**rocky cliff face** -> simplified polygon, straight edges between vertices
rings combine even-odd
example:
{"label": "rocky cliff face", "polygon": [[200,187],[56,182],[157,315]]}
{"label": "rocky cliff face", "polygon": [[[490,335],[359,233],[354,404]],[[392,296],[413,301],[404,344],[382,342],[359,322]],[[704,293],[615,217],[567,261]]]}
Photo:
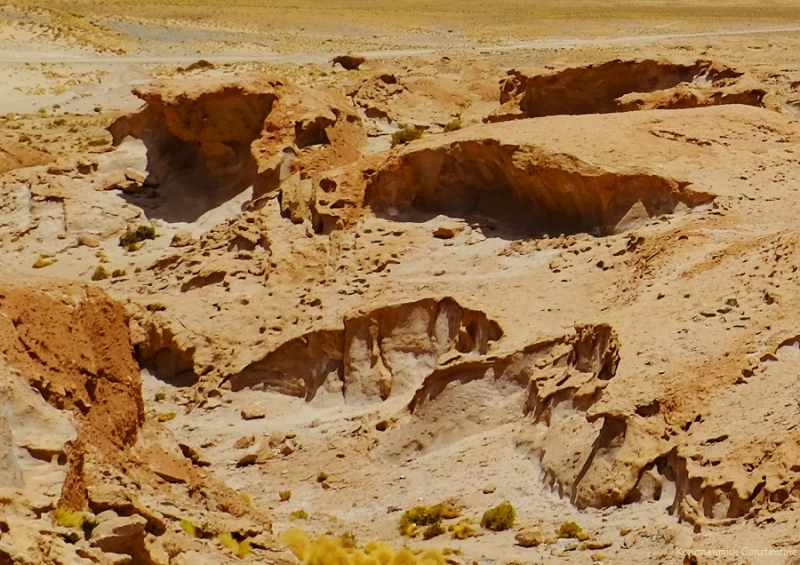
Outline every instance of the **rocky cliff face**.
{"label": "rocky cliff face", "polygon": [[[163,500],[205,517],[208,528],[224,528],[225,519],[238,519],[252,531],[269,532],[270,522],[245,504],[236,492],[220,484],[186,458],[172,435],[157,422],[145,420],[140,374],[132,354],[125,309],[99,289],[75,283],[49,284],[33,289],[5,284],[0,291],[0,350],[3,356],[3,386],[0,432],[5,439],[0,455],[3,496],[15,502],[4,514],[5,532],[11,532],[0,550],[0,555],[14,563],[80,562],[84,557],[100,564],[132,559],[135,563],[160,563],[170,550],[170,530],[180,530],[178,523],[163,514]],[[170,492],[169,484],[183,484],[197,494]],[[50,518],[54,521],[36,531],[37,517]],[[69,529],[91,524],[84,532]]]}

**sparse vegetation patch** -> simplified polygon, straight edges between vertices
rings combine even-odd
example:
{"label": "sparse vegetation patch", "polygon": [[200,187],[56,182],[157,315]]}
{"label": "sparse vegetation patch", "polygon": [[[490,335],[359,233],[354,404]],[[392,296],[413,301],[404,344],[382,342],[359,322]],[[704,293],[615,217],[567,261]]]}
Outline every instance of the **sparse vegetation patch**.
{"label": "sparse vegetation patch", "polygon": [[557,531],[558,538],[570,538],[577,539],[581,541],[586,541],[591,537],[584,532],[578,524],[574,522],[565,522],[560,525]]}
{"label": "sparse vegetation patch", "polygon": [[141,225],[134,230],[128,229],[120,238],[120,246],[124,247],[127,251],[133,251],[138,250],[143,242],[147,240],[154,240],[157,234],[154,227],[149,225]]}
{"label": "sparse vegetation patch", "polygon": [[483,516],[481,522],[481,527],[494,531],[503,531],[513,527],[516,519],[516,510],[507,500],[496,507],[486,511]]}
{"label": "sparse vegetation patch", "polygon": [[441,550],[427,550],[416,553],[406,547],[396,552],[387,543],[378,541],[371,541],[361,548],[355,547],[348,547],[349,541],[342,538],[334,538],[324,535],[312,541],[303,530],[290,529],[279,538],[304,565],[359,565],[363,564],[426,565],[447,565]]}
{"label": "sparse vegetation patch", "polygon": [[414,127],[407,127],[392,134],[391,143],[391,147],[395,147],[399,145],[404,145],[412,141],[417,140],[423,137],[424,131],[423,129]]}

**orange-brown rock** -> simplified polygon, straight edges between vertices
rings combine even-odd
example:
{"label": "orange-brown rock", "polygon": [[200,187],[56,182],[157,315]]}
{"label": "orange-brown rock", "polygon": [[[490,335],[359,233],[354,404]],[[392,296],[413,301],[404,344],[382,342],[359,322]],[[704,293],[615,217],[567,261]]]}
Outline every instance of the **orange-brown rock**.
{"label": "orange-brown rock", "polygon": [[766,90],[752,78],[719,62],[704,60],[684,64],[663,60],[644,59],[631,61],[615,60],[595,65],[552,70],[538,69],[512,69],[501,84],[500,101],[502,106],[485,119],[491,122],[564,114],[571,115],[622,112],[638,110],[691,108],[724,104],[742,104],[761,106]]}
{"label": "orange-brown rock", "polygon": [[207,79],[164,80],[133,91],[147,103],[142,112],[119,119],[109,128],[117,144],[129,135],[143,140],[149,149],[148,173],[161,185],[195,183],[197,190],[228,192],[253,185],[256,196],[270,192],[293,173],[305,174],[349,163],[357,158],[366,139],[360,120],[349,102],[334,90],[300,88],[284,80],[259,76],[247,76],[220,80],[211,85]]}
{"label": "orange-brown rock", "polygon": [[54,156],[51,155],[31,146],[29,142],[20,140],[20,136],[9,130],[4,129],[0,129],[0,175],[13,170],[23,168],[47,164],[55,160]]}

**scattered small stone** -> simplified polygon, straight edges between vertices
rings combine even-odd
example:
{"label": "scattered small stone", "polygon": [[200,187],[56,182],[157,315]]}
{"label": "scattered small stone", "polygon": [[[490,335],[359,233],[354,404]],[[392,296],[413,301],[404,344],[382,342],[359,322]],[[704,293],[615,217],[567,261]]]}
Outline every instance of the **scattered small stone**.
{"label": "scattered small stone", "polygon": [[148,523],[147,519],[139,515],[134,515],[129,517],[119,517],[107,520],[98,524],[92,532],[91,542],[92,546],[96,547],[105,552],[110,553],[124,553],[124,550],[132,546],[138,537],[144,538],[144,531]]}
{"label": "scattered small stone", "polygon": [[290,439],[286,439],[283,445],[280,449],[280,453],[285,456],[287,456],[293,453],[297,450],[298,446],[294,441]]}
{"label": "scattered small stone", "polygon": [[248,453],[242,457],[237,461],[236,466],[238,467],[242,467],[250,465],[255,464],[257,460],[257,453]]}
{"label": "scattered small stone", "polygon": [[256,441],[256,436],[244,436],[237,439],[233,446],[234,449],[246,449],[252,446]]}
{"label": "scattered small stone", "polygon": [[184,230],[174,234],[170,244],[171,247],[184,247],[192,244],[195,240],[190,230]]}
{"label": "scattered small stone", "polygon": [[484,495],[485,494],[490,494],[494,493],[496,489],[496,485],[489,485],[484,487],[482,491]]}
{"label": "scattered small stone", "polygon": [[575,539],[561,539],[558,544],[562,545],[562,550],[566,552],[567,551],[573,551],[577,550],[580,544],[579,540]]}
{"label": "scattered small stone", "polygon": [[81,158],[77,164],[77,168],[78,172],[82,175],[86,175],[92,172],[97,170],[98,166],[98,162],[96,160],[87,158]]}
{"label": "scattered small stone", "polygon": [[122,185],[128,182],[123,173],[119,171],[110,173],[104,177],[100,185],[103,191],[119,189],[118,188]]}
{"label": "scattered small stone", "polygon": [[147,177],[147,174],[136,170],[131,168],[127,168],[124,173],[125,177],[129,180],[137,184],[142,185],[144,184]]}
{"label": "scattered small stone", "polygon": [[181,443],[179,446],[184,456],[191,460],[194,465],[201,466],[210,466],[211,463],[198,448],[190,445]]}
{"label": "scattered small stone", "polygon": [[56,163],[48,167],[47,174],[54,175],[63,175],[70,171],[70,167],[60,163]]}
{"label": "scattered small stone", "polygon": [[613,544],[611,542],[603,541],[595,540],[597,541],[587,541],[580,545],[580,550],[599,550],[607,548]]}
{"label": "scattered small stone", "polygon": [[202,407],[208,410],[212,410],[217,408],[221,406],[222,402],[219,398],[208,398],[203,402]]}
{"label": "scattered small stone", "polygon": [[106,521],[120,517],[113,509],[109,509],[104,511],[103,511],[96,515],[94,519],[95,523],[99,524]]}
{"label": "scattered small stone", "polygon": [[262,407],[258,405],[253,405],[242,410],[241,415],[242,419],[247,420],[262,419],[266,417],[266,410]]}
{"label": "scattered small stone", "polygon": [[463,226],[440,226],[434,230],[433,235],[435,238],[442,239],[451,239],[454,237],[464,229]]}
{"label": "scattered small stone", "polygon": [[630,532],[624,536],[622,547],[628,549],[634,546],[638,540],[638,534],[635,532]]}
{"label": "scattered small stone", "polygon": [[334,66],[338,64],[342,66],[346,70],[357,70],[366,60],[364,57],[351,55],[341,55],[336,57],[332,61],[332,65]]}
{"label": "scattered small stone", "polygon": [[78,237],[78,244],[89,247],[94,248],[98,247],[100,244],[99,238],[93,235],[89,234],[83,234]]}
{"label": "scattered small stone", "polygon": [[543,535],[539,529],[535,526],[527,526],[520,529],[514,538],[520,546],[528,548],[531,547],[536,547],[543,543]]}

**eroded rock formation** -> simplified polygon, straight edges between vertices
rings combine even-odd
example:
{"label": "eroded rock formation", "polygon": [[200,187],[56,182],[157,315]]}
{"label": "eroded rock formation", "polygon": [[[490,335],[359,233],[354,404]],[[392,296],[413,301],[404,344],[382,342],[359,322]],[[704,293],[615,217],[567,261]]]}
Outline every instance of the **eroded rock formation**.
{"label": "eroded rock formation", "polygon": [[[288,199],[304,202],[294,210],[304,209],[317,230],[323,233],[352,224],[366,208],[383,217],[422,222],[441,213],[479,223],[489,221],[529,234],[586,232],[601,235],[628,228],[631,220],[657,216],[709,202],[714,195],[695,187],[686,170],[672,176],[664,165],[651,166],[658,151],[673,154],[679,147],[657,142],[652,126],[668,117],[649,113],[635,113],[623,116],[595,117],[594,127],[586,128],[569,118],[558,117],[536,123],[484,125],[410,144],[385,160],[375,158],[358,167],[340,169],[321,176],[303,194],[287,186]],[[607,145],[604,132],[610,129],[625,133],[625,137],[642,141],[630,147],[630,153],[624,158]],[[583,138],[566,140],[575,128],[581,129]],[[695,114],[674,115],[676,122],[692,119]]]}
{"label": "eroded rock formation", "polygon": [[[158,500],[165,497],[189,511],[203,514],[210,528],[226,529],[225,519],[239,519],[247,530],[269,533],[270,523],[264,516],[252,510],[235,491],[219,483],[184,457],[171,434],[158,424],[145,420],[139,370],[133,358],[124,308],[99,289],[76,284],[52,284],[38,290],[6,285],[0,289],[0,348],[3,378],[0,435],[6,440],[0,453],[3,501],[13,492],[14,505],[4,507],[4,540],[0,557],[22,563],[48,563],[48,553],[72,563],[86,557],[101,563],[120,558],[146,564],[161,563],[167,531],[180,528],[161,512]],[[98,514],[95,533],[69,532],[69,524],[56,524],[49,528],[64,535],[52,537],[48,529],[31,529],[38,516],[57,508],[74,516]],[[195,495],[172,493],[164,486],[171,483],[185,484]],[[89,541],[82,546],[69,545],[85,537]],[[37,509],[34,517],[29,515],[31,506]],[[202,498],[204,509],[196,504]]]}
{"label": "eroded rock formation", "polygon": [[179,190],[175,197],[185,192],[189,198],[205,198],[207,210],[226,201],[251,185],[254,199],[271,192],[293,174],[306,175],[354,161],[366,139],[360,120],[348,100],[334,90],[302,88],[278,79],[251,77],[218,82],[217,86],[210,86],[207,80],[166,81],[135,90],[135,94],[145,101],[146,107],[139,113],[119,119],[109,128],[116,143],[121,143],[128,135],[143,140],[148,151],[147,182],[166,190]]}
{"label": "eroded rock formation", "polygon": [[481,355],[486,353],[490,344],[503,336],[500,327],[483,313],[462,307],[452,297],[439,300],[431,299],[374,309],[345,316],[343,327],[315,331],[289,341],[238,372],[227,377],[234,391],[245,387],[276,391],[313,400],[321,388],[326,394],[343,395],[346,402],[356,404],[385,400],[391,395],[402,395],[414,391],[428,372],[450,354]]}
{"label": "eroded rock formation", "polygon": [[565,114],[571,115],[620,112],[654,109],[676,109],[729,104],[742,104],[760,106],[767,91],[752,78],[719,62],[700,60],[690,64],[683,64],[667,61],[646,59],[630,61],[616,60],[594,65],[554,70],[511,70],[499,89],[501,106],[485,119],[490,122]]}

